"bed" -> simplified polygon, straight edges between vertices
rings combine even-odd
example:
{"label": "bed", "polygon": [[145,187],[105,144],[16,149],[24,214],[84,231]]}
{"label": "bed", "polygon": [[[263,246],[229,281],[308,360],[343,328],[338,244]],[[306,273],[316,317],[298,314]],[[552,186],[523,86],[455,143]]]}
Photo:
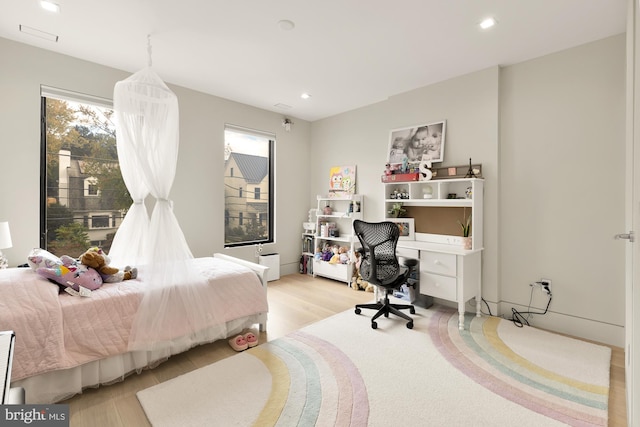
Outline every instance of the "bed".
{"label": "bed", "polygon": [[219,305],[211,308],[224,323],[206,330],[172,339],[170,346],[159,350],[128,351],[127,344],[131,323],[143,293],[138,279],[103,285],[88,298],[58,293],[58,286],[49,282],[28,268],[15,268],[0,270],[0,330],[15,330],[16,342],[11,386],[25,388],[27,403],[54,403],[80,393],[83,389],[120,381],[130,374],[155,367],[170,357],[198,345],[228,337],[257,324],[261,331],[266,329],[268,307],[266,295],[267,267],[221,254],[191,260],[207,279],[206,292],[214,292]]}

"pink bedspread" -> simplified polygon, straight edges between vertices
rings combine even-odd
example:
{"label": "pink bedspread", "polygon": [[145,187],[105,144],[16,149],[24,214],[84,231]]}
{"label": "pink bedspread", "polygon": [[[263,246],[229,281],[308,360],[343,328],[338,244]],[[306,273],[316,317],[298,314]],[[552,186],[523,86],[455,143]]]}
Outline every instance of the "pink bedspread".
{"label": "pink bedspread", "polygon": [[[13,381],[55,370],[71,368],[92,361],[127,352],[128,340],[132,321],[143,294],[144,280],[144,269],[140,268],[139,279],[104,285],[89,297],[79,297],[66,294],[58,294],[58,287],[27,268],[0,270],[0,330],[13,330],[17,335],[12,374]],[[212,308],[219,320],[225,322],[254,314],[267,312],[268,308],[265,290],[255,273],[245,267],[215,258],[200,258],[192,260],[209,282],[207,290],[214,293],[219,304]]]}

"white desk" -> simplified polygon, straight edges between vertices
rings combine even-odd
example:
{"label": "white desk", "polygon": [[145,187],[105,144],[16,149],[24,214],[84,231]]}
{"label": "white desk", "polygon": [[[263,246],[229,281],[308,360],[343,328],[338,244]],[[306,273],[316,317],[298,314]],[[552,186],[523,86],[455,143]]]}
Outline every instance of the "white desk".
{"label": "white desk", "polygon": [[459,315],[459,330],[464,329],[465,303],[475,296],[476,302],[476,316],[481,317],[481,255],[483,249],[465,250],[458,246],[417,241],[400,240],[397,245],[397,255],[419,259],[419,293],[450,301],[457,302]]}

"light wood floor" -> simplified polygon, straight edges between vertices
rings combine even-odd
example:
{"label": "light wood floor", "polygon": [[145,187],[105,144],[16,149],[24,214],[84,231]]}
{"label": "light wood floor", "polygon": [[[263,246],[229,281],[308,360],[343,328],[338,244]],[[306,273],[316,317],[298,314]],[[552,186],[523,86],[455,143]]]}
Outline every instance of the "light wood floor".
{"label": "light wood floor", "polygon": [[[122,382],[94,389],[90,389],[64,402],[70,405],[70,427],[99,426],[150,426],[136,397],[135,392],[236,354],[224,339],[210,344],[201,346],[175,356],[155,369],[145,371],[138,375],[132,375]],[[310,324],[353,307],[357,303],[369,302],[372,298],[372,293],[354,291],[343,283],[319,278],[314,279],[307,275],[296,274],[283,276],[280,280],[269,283],[268,297],[270,310],[267,331],[260,334],[260,343],[272,340]],[[613,352],[611,366],[611,383],[609,405],[609,426],[626,427],[626,414],[624,366],[624,353],[622,348],[612,347]]]}

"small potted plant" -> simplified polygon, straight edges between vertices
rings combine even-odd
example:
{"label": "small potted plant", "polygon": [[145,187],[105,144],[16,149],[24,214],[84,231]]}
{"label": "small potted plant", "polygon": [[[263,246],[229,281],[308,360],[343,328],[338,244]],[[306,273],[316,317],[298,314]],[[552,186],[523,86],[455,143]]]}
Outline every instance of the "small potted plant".
{"label": "small potted plant", "polygon": [[388,210],[388,216],[392,218],[396,218],[403,217],[406,213],[406,211],[403,207],[401,203],[394,203],[391,208],[391,209]]}
{"label": "small potted plant", "polygon": [[470,235],[471,219],[471,215],[469,215],[464,223],[459,220],[458,219],[458,224],[461,226],[463,239],[464,249],[468,250],[472,249],[472,238]]}

